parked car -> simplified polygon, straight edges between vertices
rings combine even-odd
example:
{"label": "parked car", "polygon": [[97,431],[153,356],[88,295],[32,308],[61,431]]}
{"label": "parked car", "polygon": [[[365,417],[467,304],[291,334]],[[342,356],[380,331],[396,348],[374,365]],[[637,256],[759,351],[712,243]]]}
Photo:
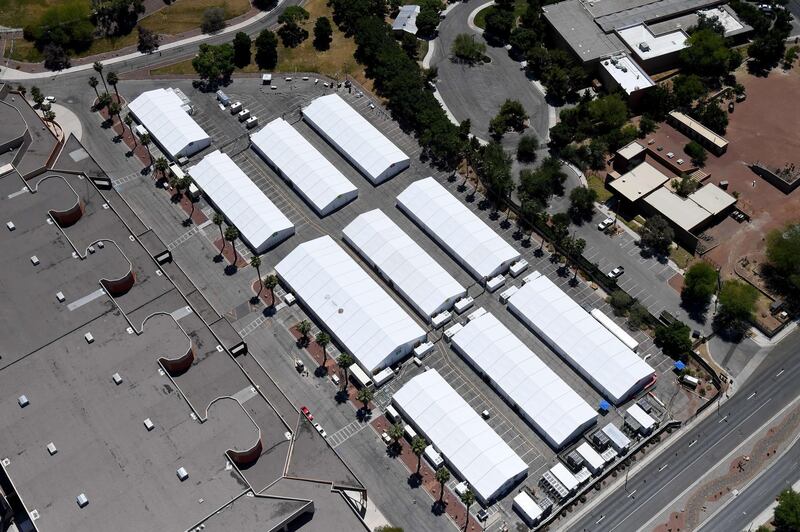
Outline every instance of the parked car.
{"label": "parked car", "polygon": [[747,97],[746,93],[736,94],[735,101],[738,103],[745,101]]}
{"label": "parked car", "polygon": [[611,218],[607,218],[601,222],[597,226],[599,230],[604,231],[613,224],[613,219]]}
{"label": "parked car", "polygon": [[332,381],[334,385],[339,386],[341,381],[339,376],[335,374],[334,373],[331,377],[331,381]]}
{"label": "parked car", "polygon": [[318,433],[324,438],[328,437],[327,436],[327,434],[323,428],[319,423],[314,423],[314,426]]}
{"label": "parked car", "polygon": [[309,421],[313,421],[314,418],[310,411],[306,406],[302,406],[300,410],[303,414]]}
{"label": "parked car", "polygon": [[383,432],[381,435],[381,438],[386,445],[389,445],[393,443],[393,439],[389,436],[387,432]]}
{"label": "parked car", "polygon": [[735,108],[734,101],[733,103],[732,101],[728,103],[728,111],[729,113],[733,113]]}
{"label": "parked car", "polygon": [[55,103],[57,101],[55,96],[47,96],[46,95],[45,100],[51,103]]}
{"label": "parked car", "polygon": [[481,509],[477,514],[477,519],[480,521],[484,521],[488,518],[489,514],[487,509]]}
{"label": "parked car", "polygon": [[624,272],[625,271],[623,266],[619,266],[611,270],[607,275],[608,277],[612,279],[616,279],[620,277]]}

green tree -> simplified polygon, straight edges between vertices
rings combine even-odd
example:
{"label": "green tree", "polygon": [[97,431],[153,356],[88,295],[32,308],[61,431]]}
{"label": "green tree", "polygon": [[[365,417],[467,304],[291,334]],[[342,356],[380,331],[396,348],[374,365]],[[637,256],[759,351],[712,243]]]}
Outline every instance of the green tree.
{"label": "green tree", "polygon": [[212,7],[207,9],[203,12],[201,24],[201,31],[204,33],[213,33],[222,30],[225,26],[225,10],[220,7]]}
{"label": "green tree", "polygon": [[531,163],[535,162],[537,156],[537,152],[539,148],[539,143],[536,137],[532,135],[523,135],[518,142],[516,155],[518,161],[525,163]]}
{"label": "green tree", "polygon": [[255,268],[257,273],[257,277],[259,282],[259,289],[256,297],[260,296],[261,291],[262,291],[264,286],[264,282],[260,274],[261,258],[257,255],[253,255],[250,261],[251,267]]}
{"label": "green tree", "polygon": [[346,353],[342,353],[337,359],[337,365],[341,368],[343,372],[343,376],[342,389],[345,390],[347,386],[348,378],[348,368],[354,363],[354,359],[350,354]]}
{"label": "green tree", "polygon": [[732,52],[726,45],[724,37],[711,29],[702,29],[691,34],[687,41],[687,47],[680,51],[680,59],[686,72],[696,74],[707,79],[718,79],[725,75],[737,66],[741,59],[736,52]]}
{"label": "green tree", "polygon": [[287,6],[278,18],[278,23],[283,24],[292,22],[297,23],[301,23],[307,21],[310,17],[309,12],[302,7],[295,5]]}
{"label": "green tree", "polygon": [[314,37],[313,44],[314,48],[320,51],[328,50],[332,41],[333,30],[330,21],[327,17],[321,17],[316,20],[314,27]]}
{"label": "green tree", "polygon": [[675,77],[672,82],[672,91],[677,105],[684,107],[689,107],[694,101],[699,99],[707,93],[707,89],[701,78],[694,73],[689,75],[680,75]]}
{"label": "green tree", "polygon": [[270,292],[271,304],[274,308],[275,303],[275,299],[274,290],[278,284],[278,277],[274,274],[270,274],[265,277],[263,284]]}
{"label": "green tree", "polygon": [[641,245],[657,253],[665,255],[668,254],[674,236],[674,232],[668,221],[660,215],[654,215],[647,219],[641,232]]}
{"label": "green tree", "polygon": [[579,186],[572,190],[569,197],[570,201],[570,206],[567,212],[575,223],[581,223],[586,221],[590,221],[595,211],[594,203],[597,199],[598,195],[595,190],[583,186]]}
{"label": "green tree", "polygon": [[401,422],[397,422],[390,426],[387,432],[392,441],[392,445],[396,446],[400,440],[404,435],[404,426]]}
{"label": "green tree", "polygon": [[630,308],[634,303],[634,299],[628,294],[622,290],[618,289],[612,292],[607,299],[607,302],[611,305],[613,312],[616,316],[623,316],[627,315]]}
{"label": "green tree", "polygon": [[428,446],[428,442],[423,438],[419,436],[415,436],[412,440],[411,445],[411,449],[413,453],[417,456],[418,462],[416,470],[416,474],[420,474],[419,473],[421,466],[421,459],[426,447]]}
{"label": "green tree", "polygon": [[137,141],[136,140],[136,136],[133,132],[132,127],[133,121],[132,117],[128,114],[127,113],[123,120],[129,131],[134,142],[134,149],[135,149]]}
{"label": "green tree", "polygon": [[141,26],[137,26],[138,38],[137,50],[144,54],[151,54],[159,48],[160,36],[156,33],[140,25]]}
{"label": "green tree", "polygon": [[[152,154],[149,147],[152,141],[152,139],[149,133],[144,133],[146,134],[141,135],[139,141],[141,145],[145,147],[148,153],[149,164],[153,164],[153,159]],[[108,97],[107,92],[103,96]]]}
{"label": "green tree", "polygon": [[684,285],[681,292],[682,301],[687,305],[705,307],[709,304],[712,296],[716,291],[718,286],[718,274],[716,269],[708,262],[702,261],[696,263],[689,267],[684,277]]}
{"label": "green tree", "polygon": [[489,198],[496,203],[500,203],[508,199],[514,187],[513,180],[511,176],[511,157],[503,149],[502,145],[496,142],[491,142],[482,149],[481,162],[478,169],[478,173],[485,186],[486,186]]}
{"label": "green tree", "polygon": [[767,237],[767,258],[769,262],[768,277],[777,290],[793,302],[797,301],[800,294],[800,224],[793,224],[781,229],[777,229],[770,232]]}
{"label": "green tree", "polygon": [[700,101],[690,114],[704,125],[719,135],[724,135],[728,124],[728,113],[718,105],[716,101]]}
{"label": "green tree", "polygon": [[233,264],[235,265],[238,260],[238,255],[237,251],[235,247],[235,241],[239,238],[239,233],[238,229],[234,226],[230,226],[226,228],[224,235],[224,239],[230,242],[233,249],[234,257]]}
{"label": "green tree", "polygon": [[800,495],[791,488],[782,491],[778,498],[778,504],[774,512],[774,524],[776,532],[795,532],[800,530]]}
{"label": "green tree", "polygon": [[644,116],[640,119],[639,126],[639,138],[643,138],[656,130],[657,126],[656,122],[652,118],[648,116]]}
{"label": "green tree", "polygon": [[490,130],[494,130],[493,134],[500,136],[509,130],[520,131],[525,128],[525,122],[529,117],[521,103],[515,100],[507,99],[501,106],[497,115],[492,121],[490,125]]}
{"label": "green tree", "polygon": [[485,22],[484,35],[487,40],[494,43],[503,44],[508,43],[510,35],[515,23],[515,18],[512,10],[494,8],[485,16]]}
{"label": "green tree", "polygon": [[324,331],[320,331],[315,337],[315,340],[322,350],[323,354],[323,360],[322,365],[325,366],[327,359],[327,347],[330,343],[331,339],[329,335]]}
{"label": "green tree", "polygon": [[718,297],[720,306],[714,320],[714,327],[739,338],[747,329],[753,320],[759,292],[751,285],[745,282],[736,280],[726,280],[723,284]]}
{"label": "green tree", "polygon": [[481,62],[485,56],[486,46],[482,41],[474,39],[474,35],[463,33],[456,36],[451,46],[451,52],[458,60],[471,64]]}
{"label": "green tree", "polygon": [[237,32],[234,38],[233,43],[234,56],[233,60],[236,67],[242,68],[250,64],[251,60],[251,51],[252,41],[248,34],[244,32]]}
{"label": "green tree", "polygon": [[207,81],[213,85],[229,79],[234,70],[235,66],[233,61],[234,55],[233,47],[229,44],[216,45],[201,44],[199,48],[199,54],[192,59],[192,66],[200,78]]}
{"label": "green tree", "polygon": [[700,167],[703,167],[707,158],[707,154],[705,149],[696,141],[692,140],[684,146],[684,151],[691,159],[693,164]]}
{"label": "green tree", "polygon": [[260,33],[255,42],[256,48],[255,61],[259,68],[263,70],[270,70],[276,67],[278,58],[277,51],[278,40],[272,31],[265,29]]}
{"label": "green tree", "polygon": [[307,345],[309,342],[309,334],[312,328],[311,324],[308,320],[304,319],[298,323],[297,327],[298,331],[301,335],[303,345]]}
{"label": "green tree", "polygon": [[465,531],[468,526],[469,522],[469,509],[475,501],[475,496],[472,490],[469,488],[459,496],[462,502],[466,507],[465,523],[464,527]]}
{"label": "green tree", "polygon": [[419,3],[421,4],[421,8],[416,20],[417,30],[418,28],[417,34],[423,38],[430,38],[434,36],[438,25],[440,21],[439,16],[439,11],[441,11],[441,3],[437,1],[435,2],[427,2],[423,1]]}
{"label": "green tree", "polygon": [[225,220],[224,216],[218,212],[214,212],[212,219],[213,224],[217,226],[220,232],[220,239],[222,243],[222,248],[219,253],[222,253],[222,249],[224,249],[225,243],[224,234],[222,226],[224,224]]}
{"label": "green tree", "polygon": [[290,21],[285,23],[278,29],[278,33],[285,47],[290,48],[295,48],[305,40],[309,35],[307,30],[306,30],[296,22]]}
{"label": "green tree", "polygon": [[118,75],[114,72],[110,70],[106,77],[108,84],[112,86],[115,92],[117,98],[117,102],[121,102],[121,100],[118,91],[117,85],[119,81]]}
{"label": "green tree", "polygon": [[97,98],[99,99],[99,93],[97,88],[99,84],[99,82],[95,76],[90,76],[88,83],[90,87],[94,89]]}
{"label": "green tree", "polygon": [[358,390],[356,399],[363,404],[363,411],[368,413],[369,409],[369,405],[370,401],[374,398],[374,393],[372,389],[367,387],[363,387]]}
{"label": "green tree", "polygon": [[167,172],[169,169],[169,164],[166,158],[160,157],[156,159],[154,165],[154,169],[156,174],[160,174],[162,179],[163,178],[167,177]]}
{"label": "green tree", "polygon": [[671,181],[671,184],[677,194],[682,197],[687,197],[696,191],[699,185],[697,181],[687,174],[683,174],[680,178],[676,178]]}
{"label": "green tree", "polygon": [[103,75],[104,66],[101,61],[97,61],[93,63],[93,68],[100,76],[100,78],[103,83],[105,90],[106,94],[108,92],[108,88],[107,87],[105,78]]}
{"label": "green tree", "polygon": [[675,321],[669,325],[661,325],[656,328],[655,333],[655,343],[669,356],[673,358],[683,358],[691,351],[692,345],[690,328],[685,324],[679,321]]}
{"label": "green tree", "polygon": [[440,492],[439,499],[440,503],[443,499],[445,484],[450,480],[451,476],[449,471],[444,467],[440,467],[436,472],[435,477],[440,485]]}
{"label": "green tree", "polygon": [[590,101],[588,105],[588,110],[589,118],[595,125],[595,131],[599,133],[603,133],[613,129],[617,129],[623,126],[628,119],[628,108],[626,102],[617,94],[613,94]]}

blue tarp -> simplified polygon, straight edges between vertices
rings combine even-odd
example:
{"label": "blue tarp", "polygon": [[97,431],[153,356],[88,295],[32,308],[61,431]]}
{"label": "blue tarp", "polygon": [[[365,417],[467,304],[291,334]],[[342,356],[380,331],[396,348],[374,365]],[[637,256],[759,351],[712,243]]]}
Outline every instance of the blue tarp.
{"label": "blue tarp", "polygon": [[609,410],[611,406],[610,403],[605,400],[601,400],[599,404],[599,409],[604,411],[608,411]]}
{"label": "blue tarp", "polygon": [[679,361],[674,362],[674,366],[675,370],[680,371],[682,371],[686,366],[683,362]]}

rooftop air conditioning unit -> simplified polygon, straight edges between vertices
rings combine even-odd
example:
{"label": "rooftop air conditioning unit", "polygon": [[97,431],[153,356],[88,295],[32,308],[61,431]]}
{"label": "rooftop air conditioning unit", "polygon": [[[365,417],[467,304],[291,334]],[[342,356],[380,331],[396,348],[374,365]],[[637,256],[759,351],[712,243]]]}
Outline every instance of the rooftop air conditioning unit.
{"label": "rooftop air conditioning unit", "polygon": [[648,43],[644,42],[640,42],[642,43],[639,43],[639,48],[641,51],[646,52],[650,51],[650,47]]}

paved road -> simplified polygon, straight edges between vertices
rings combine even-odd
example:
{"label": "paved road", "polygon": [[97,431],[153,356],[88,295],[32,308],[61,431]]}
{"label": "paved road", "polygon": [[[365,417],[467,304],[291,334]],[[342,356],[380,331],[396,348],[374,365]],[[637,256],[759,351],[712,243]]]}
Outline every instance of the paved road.
{"label": "paved road", "polygon": [[800,364],[793,359],[800,344],[800,332],[795,332],[774,348],[767,358],[731,399],[722,406],[718,414],[713,413],[696,427],[680,437],[662,454],[629,479],[627,485],[607,494],[600,504],[569,526],[569,530],[614,531],[639,530],[668,507],[671,502],[698,479],[698,473],[708,471],[798,395],[795,383],[800,376]]}
{"label": "paved road", "polygon": [[778,494],[783,490],[790,487],[800,479],[800,442],[796,442],[785,454],[754,482],[744,490],[724,508],[701,526],[700,531],[705,532],[746,530],[745,526],[773,503]]}

